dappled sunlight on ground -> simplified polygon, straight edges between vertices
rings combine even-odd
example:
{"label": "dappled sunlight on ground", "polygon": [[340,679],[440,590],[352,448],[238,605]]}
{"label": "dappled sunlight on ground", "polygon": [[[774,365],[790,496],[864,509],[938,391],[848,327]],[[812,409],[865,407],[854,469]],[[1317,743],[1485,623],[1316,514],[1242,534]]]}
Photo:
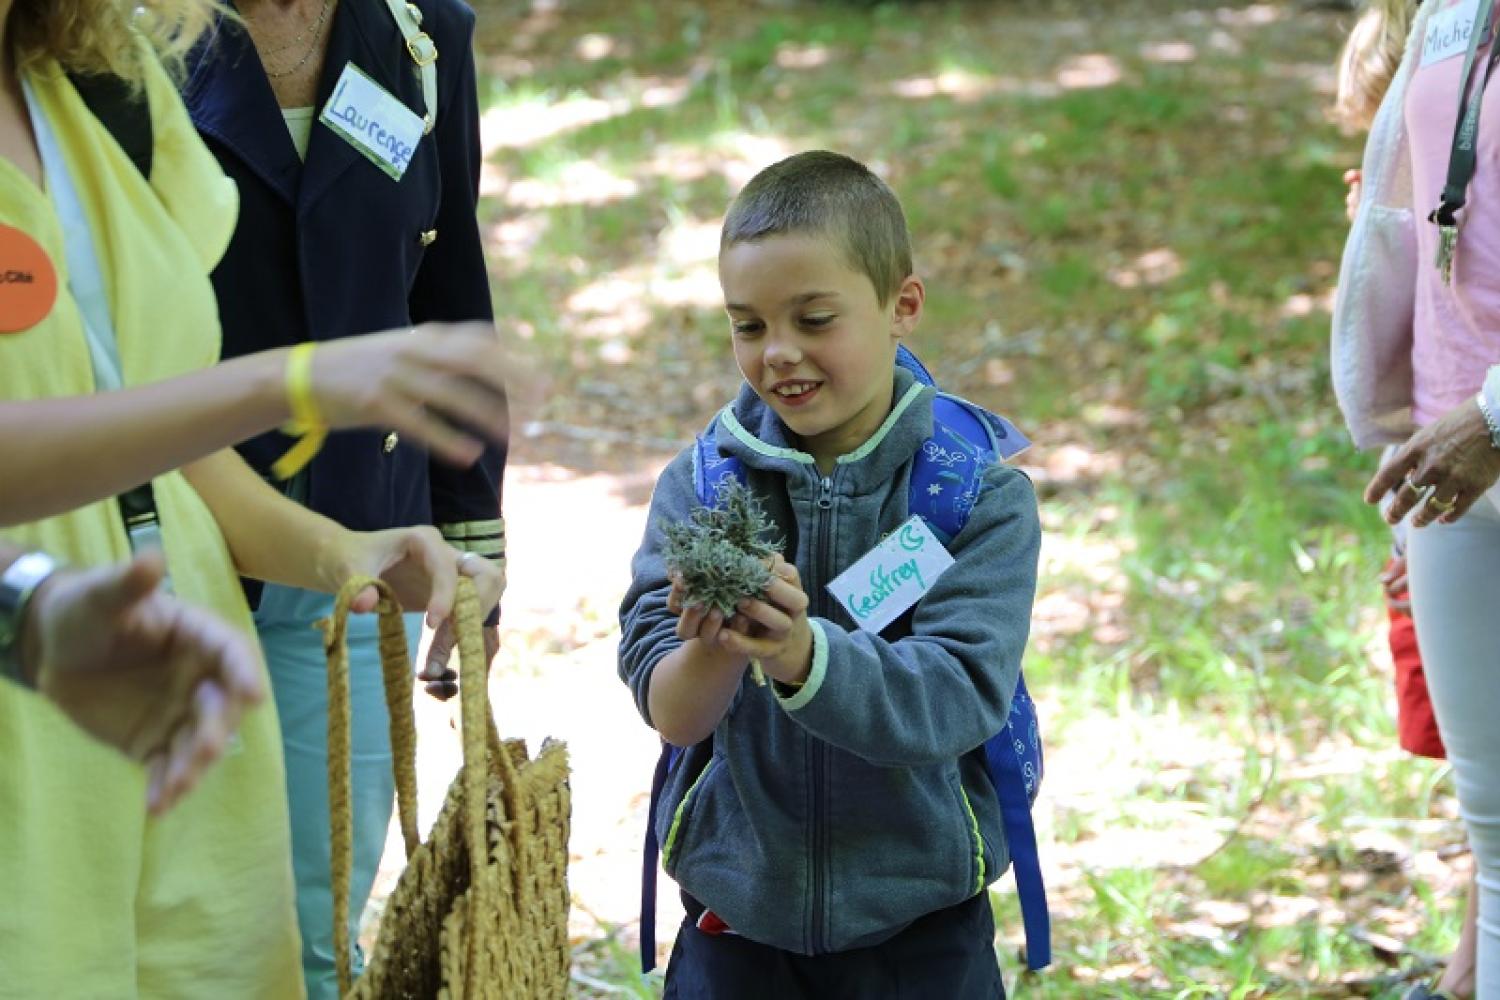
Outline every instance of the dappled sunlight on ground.
{"label": "dappled sunlight on ground", "polygon": [[915,100],[924,100],[940,96],[951,97],[962,102],[971,102],[993,94],[1021,94],[1038,97],[1051,97],[1060,90],[1056,84],[1045,81],[1029,81],[1012,78],[977,74],[961,70],[949,70],[934,76],[911,77],[893,82],[890,86],[891,93],[898,97]]}
{"label": "dappled sunlight on ground", "polygon": [[820,44],[801,45],[793,43],[783,43],[776,51],[776,65],[786,69],[812,69],[826,65],[832,57],[832,51],[828,46]]}
{"label": "dappled sunlight on ground", "polygon": [[1108,275],[1110,281],[1118,287],[1125,289],[1137,288],[1143,285],[1159,285],[1179,277],[1183,271],[1183,264],[1180,258],[1171,248],[1163,247],[1147,251],[1125,266],[1111,270]]}
{"label": "dappled sunlight on ground", "polygon": [[1167,41],[1149,43],[1141,47],[1140,51],[1143,58],[1150,62],[1161,63],[1184,63],[1191,62],[1198,58],[1198,50],[1194,44],[1184,41]]}
{"label": "dappled sunlight on ground", "polygon": [[548,180],[524,178],[516,180],[505,188],[503,195],[507,203],[519,209],[539,209],[567,205],[597,206],[637,196],[640,192],[640,185],[635,180],[619,176],[591,161],[578,161],[564,167]]}
{"label": "dappled sunlight on ground", "polygon": [[1089,89],[1109,86],[1119,83],[1124,76],[1118,61],[1111,55],[1092,53],[1070,57],[1056,72],[1056,83],[1064,90]]}
{"label": "dappled sunlight on ground", "polygon": [[544,95],[510,104],[502,104],[485,111],[480,119],[486,156],[500,148],[525,148],[570,131],[600,123],[640,108],[661,109],[680,103],[686,96],[693,81],[691,77],[671,78],[649,77],[632,80],[631,92],[606,99],[577,95],[558,100]]}

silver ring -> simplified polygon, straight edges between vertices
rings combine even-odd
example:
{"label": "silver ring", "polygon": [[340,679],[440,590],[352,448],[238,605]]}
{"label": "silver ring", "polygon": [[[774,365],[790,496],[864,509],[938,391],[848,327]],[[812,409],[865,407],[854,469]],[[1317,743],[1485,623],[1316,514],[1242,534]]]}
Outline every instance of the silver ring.
{"label": "silver ring", "polygon": [[461,572],[469,560],[481,558],[477,554],[471,551],[465,551],[460,554],[458,561],[458,569]]}

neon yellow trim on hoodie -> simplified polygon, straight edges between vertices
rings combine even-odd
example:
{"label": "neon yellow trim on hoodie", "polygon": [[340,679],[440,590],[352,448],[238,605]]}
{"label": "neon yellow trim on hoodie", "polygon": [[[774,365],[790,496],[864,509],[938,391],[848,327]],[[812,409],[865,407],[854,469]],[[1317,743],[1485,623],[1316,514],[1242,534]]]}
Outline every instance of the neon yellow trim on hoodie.
{"label": "neon yellow trim on hoodie", "polygon": [[710,773],[718,763],[718,758],[713,758],[689,788],[674,812],[673,820],[661,852],[662,863],[665,868],[673,850],[687,806]]}

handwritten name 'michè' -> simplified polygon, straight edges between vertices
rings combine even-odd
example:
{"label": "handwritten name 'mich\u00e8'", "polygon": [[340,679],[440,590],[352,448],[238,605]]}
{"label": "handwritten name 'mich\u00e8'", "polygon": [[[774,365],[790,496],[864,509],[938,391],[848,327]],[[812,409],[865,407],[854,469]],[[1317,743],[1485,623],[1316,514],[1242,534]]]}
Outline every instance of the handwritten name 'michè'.
{"label": "handwritten name 'mich\u00e8'", "polygon": [[[1466,19],[1461,15],[1468,10],[1454,10],[1455,16],[1444,19],[1434,18],[1434,22],[1430,24],[1424,42],[1424,53],[1442,52],[1446,54],[1450,49],[1454,49],[1467,45],[1474,27],[1472,13]],[[1480,41],[1484,40],[1482,35]]]}

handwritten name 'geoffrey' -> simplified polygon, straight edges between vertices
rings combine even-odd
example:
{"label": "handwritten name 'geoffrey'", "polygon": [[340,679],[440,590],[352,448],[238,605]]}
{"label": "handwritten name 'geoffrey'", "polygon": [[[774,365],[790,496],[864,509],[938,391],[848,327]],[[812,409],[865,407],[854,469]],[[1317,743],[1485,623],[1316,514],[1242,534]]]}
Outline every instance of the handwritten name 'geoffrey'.
{"label": "handwritten name 'geoffrey'", "polygon": [[915,580],[920,588],[925,591],[926,586],[916,559],[910,559],[891,568],[881,566],[871,571],[869,579],[872,591],[861,598],[850,593],[847,604],[859,618],[866,619],[872,616],[883,602],[909,582]]}

